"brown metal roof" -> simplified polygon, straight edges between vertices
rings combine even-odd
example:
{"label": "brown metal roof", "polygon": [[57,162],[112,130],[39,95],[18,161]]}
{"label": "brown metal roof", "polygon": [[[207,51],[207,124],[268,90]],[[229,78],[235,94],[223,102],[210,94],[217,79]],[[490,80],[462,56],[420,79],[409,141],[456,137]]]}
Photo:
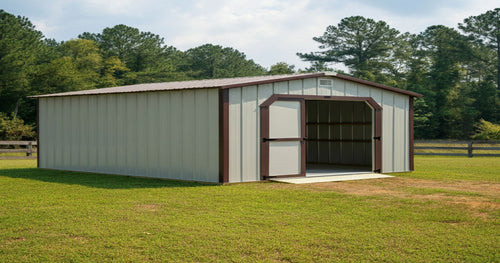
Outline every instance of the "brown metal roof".
{"label": "brown metal roof", "polygon": [[318,73],[305,73],[299,74],[277,75],[265,76],[245,77],[218,79],[183,81],[156,83],[140,84],[116,87],[77,91],[31,96],[31,98],[60,97],[65,96],[71,96],[94,95],[105,94],[128,93],[155,91],[177,90],[188,89],[211,88],[219,88],[223,89],[254,85],[284,81],[309,78],[326,76],[335,77],[395,92],[415,97],[422,97],[421,94],[395,88],[346,76],[330,72],[322,72]]}

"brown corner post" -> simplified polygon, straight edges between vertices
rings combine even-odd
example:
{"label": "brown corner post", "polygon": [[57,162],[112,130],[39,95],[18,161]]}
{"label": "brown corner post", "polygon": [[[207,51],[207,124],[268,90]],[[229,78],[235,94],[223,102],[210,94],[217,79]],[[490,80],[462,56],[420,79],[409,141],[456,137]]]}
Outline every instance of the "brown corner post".
{"label": "brown corner post", "polygon": [[219,89],[219,183],[229,183],[229,89]]}
{"label": "brown corner post", "polygon": [[409,101],[409,167],[410,171],[414,171],[414,104],[414,97],[409,96]]}
{"label": "brown corner post", "polygon": [[261,145],[260,152],[260,180],[266,180],[269,175],[269,141],[266,141],[265,138],[269,138],[269,105],[261,105],[260,108],[260,141]]}
{"label": "brown corner post", "polygon": [[374,171],[380,173],[382,172],[382,109],[374,109],[375,113],[375,132],[374,136],[375,156],[375,164]]}
{"label": "brown corner post", "polygon": [[306,176],[306,108],[305,99],[301,99],[300,101],[301,105],[301,137],[302,137],[300,141],[301,143],[301,170],[300,175],[302,176]]}
{"label": "brown corner post", "polygon": [[37,151],[36,150],[37,156],[37,168],[40,168],[40,130],[40,99],[37,99],[37,103],[36,107],[37,113],[36,125],[37,137],[37,143],[36,147]]}

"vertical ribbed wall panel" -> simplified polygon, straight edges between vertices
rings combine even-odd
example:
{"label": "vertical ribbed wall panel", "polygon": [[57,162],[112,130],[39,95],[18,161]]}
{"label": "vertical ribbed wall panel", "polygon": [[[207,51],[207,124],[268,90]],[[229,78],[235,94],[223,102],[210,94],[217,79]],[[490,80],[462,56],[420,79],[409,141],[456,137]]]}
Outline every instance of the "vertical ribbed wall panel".
{"label": "vertical ribbed wall panel", "polygon": [[242,123],[241,112],[242,103],[241,92],[241,88],[234,88],[230,89],[229,96],[229,161],[229,182],[242,182],[241,169],[242,169],[241,164],[242,149],[241,130]]}
{"label": "vertical ribbed wall panel", "polygon": [[218,89],[213,89],[163,92],[152,92],[90,96],[58,97],[40,99],[40,139],[42,147],[40,153],[40,167],[45,168],[163,178],[214,182],[218,182]]}

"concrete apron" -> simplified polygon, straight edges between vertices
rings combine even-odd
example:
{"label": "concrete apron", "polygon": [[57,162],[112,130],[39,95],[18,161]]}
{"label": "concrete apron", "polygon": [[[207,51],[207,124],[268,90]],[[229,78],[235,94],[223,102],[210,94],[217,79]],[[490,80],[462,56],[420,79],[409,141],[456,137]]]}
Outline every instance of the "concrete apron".
{"label": "concrete apron", "polygon": [[299,184],[314,183],[331,182],[346,181],[353,180],[374,179],[383,178],[387,178],[394,177],[388,175],[377,173],[357,173],[353,174],[339,174],[335,175],[311,176],[306,175],[306,177],[297,177],[279,178],[269,179],[272,181],[284,183]]}

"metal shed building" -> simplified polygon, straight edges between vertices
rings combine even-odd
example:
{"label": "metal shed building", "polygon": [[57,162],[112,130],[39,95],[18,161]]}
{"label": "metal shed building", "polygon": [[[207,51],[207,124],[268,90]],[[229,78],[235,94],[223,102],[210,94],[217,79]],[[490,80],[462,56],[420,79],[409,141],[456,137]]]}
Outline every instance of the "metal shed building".
{"label": "metal shed building", "polygon": [[226,183],[256,181],[285,176],[305,176],[315,169],[339,171],[347,167],[349,171],[391,172],[413,171],[413,98],[422,95],[334,73],[315,73],[144,84],[34,96],[38,101],[38,128],[39,142],[38,167],[42,168],[185,180]]}

